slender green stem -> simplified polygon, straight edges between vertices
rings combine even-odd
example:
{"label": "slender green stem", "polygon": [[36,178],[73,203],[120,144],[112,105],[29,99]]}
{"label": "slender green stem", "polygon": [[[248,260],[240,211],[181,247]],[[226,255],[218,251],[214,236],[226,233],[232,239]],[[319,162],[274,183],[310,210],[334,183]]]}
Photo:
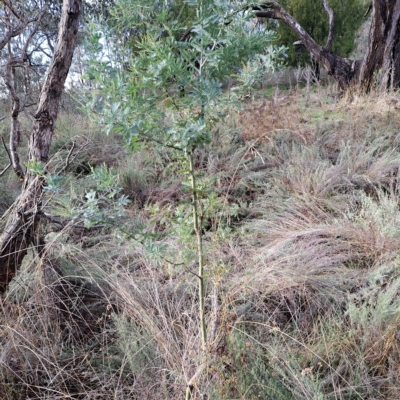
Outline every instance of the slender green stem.
{"label": "slender green stem", "polygon": [[191,178],[192,190],[193,221],[194,229],[197,239],[198,265],[198,280],[199,302],[199,306],[200,326],[203,350],[207,349],[206,348],[207,338],[205,318],[204,300],[204,285],[204,267],[203,248],[203,244],[201,226],[201,220],[199,210],[199,205],[196,181],[195,173],[194,168],[193,153],[191,152],[188,156],[189,160],[190,174]]}
{"label": "slender green stem", "polygon": [[[189,151],[188,156],[190,173],[192,190],[193,224],[197,239],[198,267],[198,276],[199,310],[200,326],[203,354],[203,362],[206,353],[207,335],[205,317],[205,309],[204,305],[205,301],[205,291],[204,266],[202,232],[202,222],[199,210],[199,204],[194,165],[193,151]],[[185,400],[190,400],[191,398],[193,388],[190,380],[186,389]],[[199,76],[202,77],[203,59],[203,51],[200,57]],[[204,105],[202,102],[201,107],[201,118],[204,118]],[[203,5],[201,1],[199,13],[202,17],[203,14]],[[201,44],[203,47],[203,40],[201,40]],[[201,17],[202,24],[203,24],[203,20]]]}

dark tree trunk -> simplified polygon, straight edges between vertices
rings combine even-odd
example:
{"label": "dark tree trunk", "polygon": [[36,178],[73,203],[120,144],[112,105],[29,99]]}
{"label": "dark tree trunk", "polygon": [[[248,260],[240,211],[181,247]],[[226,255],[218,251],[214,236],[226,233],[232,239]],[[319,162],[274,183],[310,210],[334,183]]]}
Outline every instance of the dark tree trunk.
{"label": "dark tree trunk", "polygon": [[399,88],[400,82],[400,0],[373,0],[372,18],[368,48],[361,67],[359,82],[368,91],[375,82],[375,75],[377,71],[381,70],[380,85],[381,89],[386,89],[391,85]]}
{"label": "dark tree trunk", "polygon": [[[340,57],[332,53],[332,43],[334,39],[335,27],[334,14],[330,8],[327,0],[321,0],[329,18],[329,35],[325,46],[319,45],[283,7],[276,2],[266,2],[260,7],[253,7],[256,16],[281,20],[287,24],[299,38],[314,59],[323,66],[326,70],[338,83],[341,89],[345,90],[351,85],[357,85],[368,92],[374,84],[378,84],[382,90],[392,87],[396,88],[400,87],[400,0],[372,0],[372,21],[370,31],[368,48],[362,60],[351,60]],[[380,72],[378,81],[378,70]]]}
{"label": "dark tree trunk", "polygon": [[[29,161],[41,162],[44,166],[48,160],[51,142],[58,113],[58,109],[61,96],[71,63],[76,43],[82,0],[64,0],[58,35],[58,40],[52,60],[47,72],[41,92],[37,109],[34,118],[34,122],[30,139],[29,152]],[[25,177],[22,193],[17,202],[15,211],[0,237],[0,293],[4,293],[10,281],[19,269],[31,243],[38,244],[36,237],[38,220],[40,215],[44,178],[39,177],[28,171]]]}

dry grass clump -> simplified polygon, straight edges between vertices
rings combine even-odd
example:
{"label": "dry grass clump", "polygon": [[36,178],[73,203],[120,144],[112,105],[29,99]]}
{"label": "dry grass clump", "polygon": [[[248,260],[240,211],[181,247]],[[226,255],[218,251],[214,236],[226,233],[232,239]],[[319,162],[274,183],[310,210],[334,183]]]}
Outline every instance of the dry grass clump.
{"label": "dry grass clump", "polygon": [[284,131],[288,131],[292,132],[294,136],[300,137],[303,141],[307,142],[310,135],[310,129],[302,112],[301,105],[296,102],[298,98],[294,95],[289,94],[284,96],[272,97],[266,100],[264,99],[253,103],[237,115],[237,123],[241,128],[241,136],[246,140],[256,139],[273,136],[274,132]]}
{"label": "dry grass clump", "polygon": [[[0,382],[0,389],[6,399],[46,398],[107,399],[112,398],[125,399],[131,398],[150,399],[181,398],[184,394],[187,380],[195,373],[200,360],[195,277],[181,269],[168,276],[169,263],[155,253],[155,243],[150,245],[127,239],[121,240],[118,235],[106,235],[103,240],[86,243],[85,247],[73,241],[75,237],[66,229],[56,236],[49,236],[46,252],[49,259],[45,265],[32,258],[13,285],[3,304],[3,325],[7,334],[0,339],[0,373],[3,378]],[[212,384],[214,374],[210,373],[208,386]]]}
{"label": "dry grass clump", "polygon": [[350,126],[351,120],[345,120],[336,128],[331,124],[330,140],[321,140],[321,131],[316,132],[314,144],[306,145],[286,135],[277,135],[260,153],[265,160],[274,156],[279,162],[264,172],[264,185],[270,189],[258,197],[257,208],[264,218],[247,223],[245,227],[247,266],[240,269],[229,289],[229,299],[243,323],[242,328],[253,345],[258,343],[268,355],[269,367],[295,398],[395,398],[400,383],[396,377],[399,355],[396,342],[398,335],[398,263],[400,240],[398,225],[398,175],[400,156],[397,148],[390,145],[397,140],[391,127],[377,126],[389,117],[390,110],[384,110],[385,115],[372,116],[377,125],[360,139],[359,132],[340,141],[344,126]]}
{"label": "dry grass clump", "polygon": [[[110,337],[104,334],[105,323],[100,321],[110,316],[111,306],[99,292],[98,287],[82,280],[74,282],[72,277],[56,277],[54,270],[54,260],[51,266],[39,265],[29,272],[30,287],[25,292],[25,296],[21,297],[21,290],[15,287],[3,301],[1,322],[3,335],[0,357],[1,380],[0,387],[3,399],[48,398],[91,398],[90,393],[97,389],[98,380],[95,363],[103,359],[104,354],[99,358],[99,350]],[[112,380],[114,376],[105,368],[100,371]],[[43,273],[38,272],[38,268],[42,269]],[[33,262],[30,267],[35,267]]]}
{"label": "dry grass clump", "polygon": [[135,154],[135,156],[127,158],[125,162],[120,162],[120,168],[124,193],[128,195],[133,202],[132,209],[141,209],[147,205],[152,204],[157,204],[162,208],[172,204],[176,204],[178,199],[182,197],[182,193],[180,185],[176,180],[176,176],[179,171],[179,160],[173,158],[166,151],[163,155],[157,152],[143,150],[142,152]]}

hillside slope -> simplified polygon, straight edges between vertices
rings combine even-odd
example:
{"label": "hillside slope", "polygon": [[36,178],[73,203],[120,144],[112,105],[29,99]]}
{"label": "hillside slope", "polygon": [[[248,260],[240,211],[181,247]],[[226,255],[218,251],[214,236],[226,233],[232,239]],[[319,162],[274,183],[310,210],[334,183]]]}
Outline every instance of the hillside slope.
{"label": "hillside slope", "polygon": [[[196,153],[195,165],[199,180],[202,208],[207,282],[206,313],[210,342],[207,365],[194,383],[193,399],[397,399],[400,386],[400,295],[400,221],[399,204],[400,130],[399,97],[395,94],[338,100],[331,88],[312,88],[311,94],[307,90],[258,93],[257,98],[243,105],[243,111],[229,113],[217,128],[210,146]],[[33,250],[2,304],[0,350],[0,398],[5,399],[184,399],[187,381],[195,374],[201,361],[195,265],[196,246],[191,219],[191,204],[185,158],[170,150],[161,152],[151,146],[129,155],[119,135],[105,137],[100,128],[78,115],[62,115],[53,147],[52,171],[63,171],[63,179],[56,191],[49,190],[47,212],[53,216],[41,229],[46,238],[45,257],[40,260]],[[0,211],[5,212],[17,194],[19,183],[9,171],[0,180]],[[128,206],[115,206],[121,194],[132,200]]]}

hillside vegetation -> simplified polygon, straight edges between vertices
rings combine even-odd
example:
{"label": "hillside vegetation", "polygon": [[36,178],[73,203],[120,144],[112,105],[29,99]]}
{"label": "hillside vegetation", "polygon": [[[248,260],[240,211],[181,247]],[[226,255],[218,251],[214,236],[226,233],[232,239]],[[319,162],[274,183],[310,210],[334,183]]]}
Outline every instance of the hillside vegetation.
{"label": "hillside vegetation", "polygon": [[[397,94],[339,98],[330,86],[294,90],[262,89],[252,98],[243,100],[242,110],[229,112],[217,122],[210,144],[194,152],[202,211],[206,281],[206,318],[209,339],[208,360],[194,381],[193,399],[397,399],[400,387],[400,216],[399,212],[400,122],[400,99]],[[172,149],[161,150],[150,143],[138,152],[130,153],[117,133],[106,135],[98,124],[90,121],[73,108],[64,111],[58,122],[49,169],[63,179],[60,183],[48,179],[47,203],[48,223],[39,229],[46,233],[45,258],[32,250],[1,304],[0,326],[0,399],[184,399],[187,384],[202,364],[196,268],[196,237],[193,231],[187,158]],[[21,184],[10,170],[0,178],[0,225],[5,224]],[[7,153],[0,151],[0,168],[8,164]]]}

